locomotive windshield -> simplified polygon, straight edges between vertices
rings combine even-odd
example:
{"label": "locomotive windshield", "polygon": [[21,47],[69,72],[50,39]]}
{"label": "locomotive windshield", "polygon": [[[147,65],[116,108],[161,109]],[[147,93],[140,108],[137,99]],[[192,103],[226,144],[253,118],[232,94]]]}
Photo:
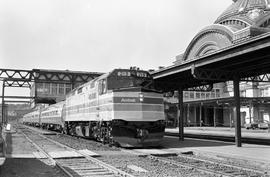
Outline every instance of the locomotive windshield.
{"label": "locomotive windshield", "polygon": [[141,87],[145,88],[152,89],[153,85],[153,79],[148,72],[139,70],[114,70],[110,75],[108,78],[107,83],[108,81],[108,90],[112,90],[117,89],[135,87]]}

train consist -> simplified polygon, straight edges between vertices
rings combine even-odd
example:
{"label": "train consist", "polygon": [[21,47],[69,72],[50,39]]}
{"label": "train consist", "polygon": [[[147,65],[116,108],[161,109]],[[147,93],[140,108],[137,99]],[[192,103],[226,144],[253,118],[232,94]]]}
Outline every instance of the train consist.
{"label": "train consist", "polygon": [[93,138],[106,143],[117,143],[124,147],[135,146],[157,146],[163,137],[165,128],[165,120],[163,100],[163,95],[157,91],[153,89],[153,79],[148,72],[140,70],[128,69],[116,69],[111,72],[103,75],[71,91],[66,97],[65,101],[52,105],[44,109],[36,110],[23,116],[23,123],[49,129],[57,130],[67,134]]}

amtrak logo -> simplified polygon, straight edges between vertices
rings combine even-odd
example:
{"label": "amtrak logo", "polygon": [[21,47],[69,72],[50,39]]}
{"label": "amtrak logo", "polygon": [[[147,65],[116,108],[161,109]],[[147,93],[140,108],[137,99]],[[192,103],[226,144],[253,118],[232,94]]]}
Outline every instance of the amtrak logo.
{"label": "amtrak logo", "polygon": [[127,103],[128,101],[128,103],[132,102],[132,103],[136,102],[136,99],[134,98],[123,98],[122,97],[121,102],[123,102]]}

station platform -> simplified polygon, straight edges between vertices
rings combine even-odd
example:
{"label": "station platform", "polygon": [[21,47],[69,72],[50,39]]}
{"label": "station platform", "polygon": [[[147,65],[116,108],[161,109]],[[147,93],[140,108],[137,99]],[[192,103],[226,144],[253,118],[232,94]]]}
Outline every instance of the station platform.
{"label": "station platform", "polygon": [[[187,135],[209,135],[218,136],[231,137],[235,137],[235,128],[225,127],[184,127],[184,134]],[[251,138],[256,139],[269,140],[270,142],[270,131],[268,130],[262,130],[256,129],[254,130],[250,129],[248,130],[244,128],[241,129],[241,134],[243,138]],[[178,135],[179,130],[178,127],[176,128],[166,128],[165,131],[168,134],[174,135]]]}
{"label": "station platform", "polygon": [[200,154],[220,159],[234,159],[237,161],[241,161],[254,164],[254,166],[259,166],[263,168],[270,174],[270,147],[266,145],[261,145],[247,144],[243,143],[241,147],[236,147],[234,143],[228,142],[217,141],[209,140],[194,139],[190,138],[185,138],[184,141],[179,141],[178,137],[164,137],[163,144],[163,150],[176,153],[187,153],[191,152],[195,154]]}
{"label": "station platform", "polygon": [[8,131],[4,131],[3,135],[4,134],[7,145],[6,153],[5,155],[6,159],[4,163],[0,168],[0,177],[23,177],[21,176],[30,177],[65,177],[65,175],[58,169],[53,166],[50,162],[46,160],[46,158],[33,144],[29,142],[23,134],[15,127],[11,126],[11,129]]}
{"label": "station platform", "polygon": [[[171,135],[175,135],[174,137],[170,136],[168,137],[172,143],[175,138],[178,142],[174,144],[170,143],[172,147],[168,147],[168,150],[179,151],[179,152],[192,151],[199,153],[207,154],[212,155],[223,157],[227,157],[240,159],[257,162],[258,163],[266,163],[270,166],[270,145],[263,145],[242,143],[242,147],[236,147],[235,142],[229,142],[210,140],[187,138],[186,135],[190,134],[199,135],[201,134],[206,135],[234,137],[235,135],[234,128],[212,127],[185,127],[184,132],[185,136],[184,141],[179,141],[177,136],[179,131],[178,128],[168,128],[165,130],[166,134]],[[270,141],[270,133],[266,130],[250,130],[242,129],[242,137],[251,138],[259,138],[257,139],[262,140]],[[164,144],[169,143],[166,137]]]}

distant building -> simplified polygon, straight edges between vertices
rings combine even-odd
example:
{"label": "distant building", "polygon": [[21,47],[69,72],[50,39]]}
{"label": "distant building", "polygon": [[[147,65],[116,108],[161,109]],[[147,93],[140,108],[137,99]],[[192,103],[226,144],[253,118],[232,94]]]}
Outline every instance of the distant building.
{"label": "distant building", "polygon": [[65,95],[70,92],[74,88],[99,76],[104,73],[92,72],[73,71],[65,70],[53,70],[37,69],[33,69],[35,81],[32,83],[30,92],[30,96],[34,98],[32,101],[32,107],[33,107],[37,104],[43,103],[44,104],[53,104],[57,102],[61,101],[65,99]]}
{"label": "distant building", "polygon": [[[30,105],[28,104],[5,104],[5,117],[9,118],[8,119],[8,121],[16,120],[20,119],[23,115],[31,111]],[[0,123],[2,119],[2,104],[0,104]]]}
{"label": "distant building", "polygon": [[32,87],[31,85],[30,96],[32,97],[36,97],[38,100],[38,102],[46,102],[44,103],[51,102],[57,102],[61,101],[65,99],[65,95],[71,91],[72,89],[72,84],[68,83],[52,83],[42,82],[40,83],[33,83]]}

